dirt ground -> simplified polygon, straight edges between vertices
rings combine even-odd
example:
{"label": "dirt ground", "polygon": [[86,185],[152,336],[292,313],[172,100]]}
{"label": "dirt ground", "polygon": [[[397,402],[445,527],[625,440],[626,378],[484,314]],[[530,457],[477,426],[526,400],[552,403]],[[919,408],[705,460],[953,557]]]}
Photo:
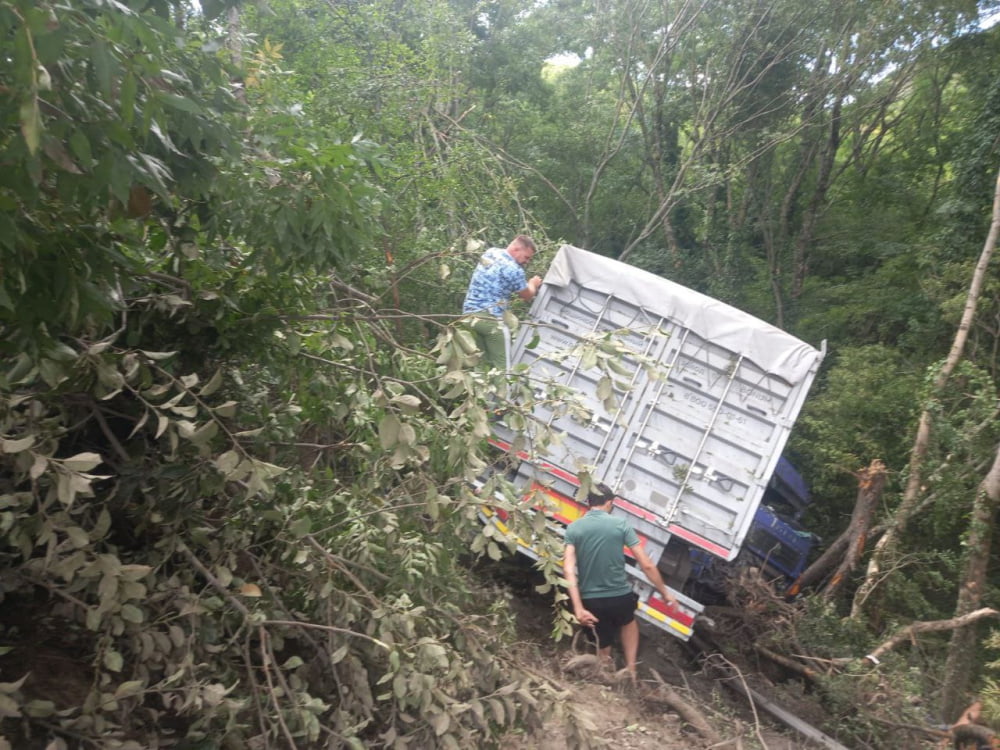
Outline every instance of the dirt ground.
{"label": "dirt ground", "polygon": [[[640,684],[637,689],[589,669],[569,669],[587,649],[580,638],[575,645],[567,639],[557,643],[551,639],[551,599],[535,594],[532,586],[518,582],[518,574],[508,569],[492,577],[505,586],[521,639],[516,654],[534,672],[543,674],[553,684],[569,693],[571,703],[592,721],[593,745],[626,750],[694,750],[712,747],[769,750],[789,750],[817,747],[748,705],[703,672],[695,656],[684,644],[640,620],[641,637],[639,659]],[[513,735],[503,744],[504,750],[575,750],[576,745],[566,727],[545,726],[545,732],[531,736]],[[710,742],[663,699],[654,671],[673,691],[703,717],[719,736],[715,743]]]}

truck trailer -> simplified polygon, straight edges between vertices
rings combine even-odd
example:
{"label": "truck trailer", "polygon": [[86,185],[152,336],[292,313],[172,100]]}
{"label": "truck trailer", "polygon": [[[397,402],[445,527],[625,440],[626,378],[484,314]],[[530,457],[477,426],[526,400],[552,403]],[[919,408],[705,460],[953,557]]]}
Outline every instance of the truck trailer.
{"label": "truck trailer", "polygon": [[[490,443],[508,455],[508,475],[520,496],[530,499],[557,533],[587,510],[577,497],[584,478],[605,483],[616,493],[613,512],[627,518],[680,604],[667,607],[636,564],[626,565],[639,601],[639,617],[686,641],[705,606],[697,596],[722,567],[752,558],[776,575],[792,577],[801,571],[810,537],[795,523],[809,496],[795,471],[778,463],[789,434],[825,353],[825,341],[818,349],[745,312],[647,271],[570,245],[560,247],[511,347],[511,377],[530,385],[540,397],[530,400],[528,418],[495,421]],[[485,504],[480,518],[502,536],[512,537],[505,513]],[[536,559],[539,554],[530,539],[514,539],[519,552]],[[543,430],[560,438],[537,451],[533,435]],[[792,511],[763,501],[768,494],[792,504]],[[572,393],[573,408],[545,393]]]}

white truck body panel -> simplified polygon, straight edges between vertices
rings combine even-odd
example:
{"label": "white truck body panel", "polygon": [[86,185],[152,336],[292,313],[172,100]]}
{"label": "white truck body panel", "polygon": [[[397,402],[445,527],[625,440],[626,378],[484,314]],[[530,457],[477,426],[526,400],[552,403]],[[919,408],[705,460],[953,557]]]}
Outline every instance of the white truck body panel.
{"label": "white truck body panel", "polygon": [[[646,548],[654,560],[673,536],[728,561],[736,557],[807,393],[825,353],[779,329],[731,306],[638,268],[565,244],[557,253],[512,348],[512,366],[524,365],[526,377],[570,387],[580,394],[593,418],[583,423],[561,412],[558,405],[541,401],[534,407],[533,418],[565,436],[542,457],[542,463],[573,476],[585,470],[613,488],[629,510],[629,520],[652,544]],[[615,389],[616,409],[608,414],[597,395],[601,373],[595,366],[585,370],[579,351],[580,345],[601,336],[614,336],[633,353],[620,361],[630,372],[628,389]],[[496,437],[511,445],[518,435],[502,423],[495,425]],[[639,365],[640,357],[654,363],[655,376]],[[523,466],[520,473],[527,482],[536,471]]]}

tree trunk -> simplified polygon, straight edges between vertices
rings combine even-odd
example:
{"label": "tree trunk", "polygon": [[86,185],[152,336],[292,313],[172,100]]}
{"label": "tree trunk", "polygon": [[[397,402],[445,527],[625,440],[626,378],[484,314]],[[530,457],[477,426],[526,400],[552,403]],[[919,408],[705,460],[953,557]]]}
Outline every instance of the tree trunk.
{"label": "tree trunk", "polygon": [[231,51],[233,62],[240,69],[243,64],[243,39],[240,14],[238,7],[234,6],[228,9],[227,14],[227,46]]}
{"label": "tree trunk", "polygon": [[858,475],[859,487],[856,502],[849,525],[841,535],[829,545],[825,552],[805,570],[786,592],[790,596],[794,596],[803,589],[817,582],[840,560],[840,565],[824,592],[824,596],[829,598],[840,585],[844,576],[854,568],[866,544],[875,508],[882,495],[886,479],[886,471],[884,463],[878,459],[874,459],[868,468],[862,470]]}
{"label": "tree trunk", "polygon": [[868,468],[860,471],[858,496],[849,526],[846,532],[848,539],[847,552],[838,568],[823,591],[823,598],[830,600],[840,588],[846,576],[856,567],[865,547],[875,508],[882,496],[886,480],[886,467],[880,459],[874,459]]}
{"label": "tree trunk", "polygon": [[[870,597],[881,576],[884,562],[895,548],[898,539],[904,531],[924,489],[922,470],[930,442],[931,421],[930,410],[923,409],[913,447],[911,451],[908,477],[902,499],[886,532],[876,544],[868,566],[866,578],[856,593],[854,611],[860,610],[860,604]],[[1000,233],[1000,171],[998,171],[994,193],[991,225],[970,285],[962,317],[949,354],[934,382],[930,398],[934,397],[947,383],[950,376],[962,356],[991,257]]]}
{"label": "tree trunk", "polygon": [[840,124],[844,95],[838,95],[832,109],[827,139],[820,156],[818,173],[808,209],[804,216],[794,247],[792,270],[793,274],[790,294],[793,299],[797,299],[801,296],[808,270],[808,249],[812,246],[815,232],[822,212],[827,202],[827,197],[831,184],[836,155],[841,143]]}
{"label": "tree trunk", "polygon": [[[1000,446],[998,448],[993,465],[979,486],[972,511],[966,548],[967,554],[955,612],[957,618],[976,609],[981,602],[987,583],[987,572],[990,558],[993,527],[1000,499]],[[955,629],[950,640],[941,699],[940,714],[944,720],[949,720],[956,715],[967,700],[964,694],[970,682],[976,662],[976,628],[972,626]]]}

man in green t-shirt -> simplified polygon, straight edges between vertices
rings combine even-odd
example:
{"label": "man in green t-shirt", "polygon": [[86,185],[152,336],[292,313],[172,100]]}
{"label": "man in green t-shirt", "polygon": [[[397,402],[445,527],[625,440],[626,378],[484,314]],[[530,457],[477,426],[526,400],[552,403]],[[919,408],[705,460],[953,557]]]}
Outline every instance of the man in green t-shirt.
{"label": "man in green t-shirt", "polygon": [[588,494],[589,512],[568,526],[565,533],[564,573],[575,616],[582,626],[593,629],[601,659],[610,661],[612,642],[619,630],[627,669],[634,682],[636,678],[636,663],[639,641],[639,632],[635,614],[638,599],[628,582],[624,549],[628,547],[643,572],[668,605],[677,605],[676,598],[668,591],[656,565],[642,548],[636,531],[621,517],[611,515],[615,495],[606,485],[598,484]]}

